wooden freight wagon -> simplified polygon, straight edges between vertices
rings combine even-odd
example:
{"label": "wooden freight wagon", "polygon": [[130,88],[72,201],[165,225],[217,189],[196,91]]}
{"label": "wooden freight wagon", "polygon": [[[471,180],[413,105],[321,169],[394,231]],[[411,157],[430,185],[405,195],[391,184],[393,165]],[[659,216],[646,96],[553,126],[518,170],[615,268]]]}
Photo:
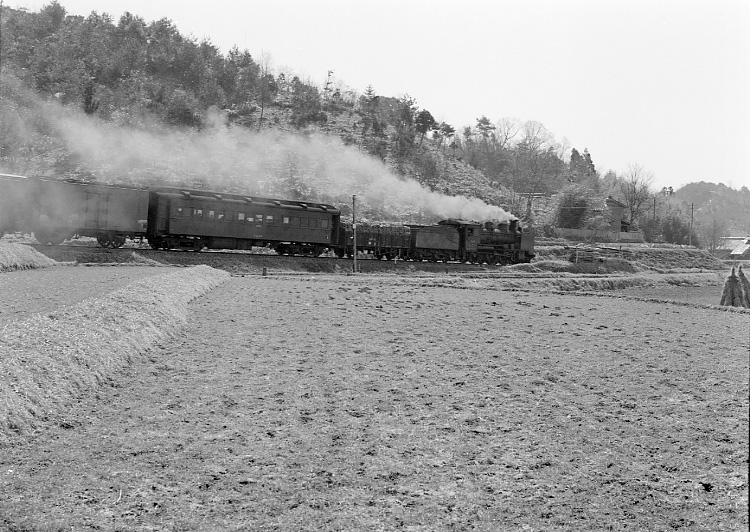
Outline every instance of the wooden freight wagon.
{"label": "wooden freight wagon", "polygon": [[73,235],[95,237],[101,245],[116,247],[123,245],[128,237],[133,238],[145,236],[148,211],[148,191],[139,188],[47,179],[37,179],[35,185],[37,189],[35,193],[34,217],[32,224],[36,239],[41,243],[59,244]]}
{"label": "wooden freight wagon", "polygon": [[32,205],[34,180],[21,176],[0,174],[0,237],[5,233],[18,232],[32,232],[30,221],[32,217]]}
{"label": "wooden freight wagon", "polygon": [[[357,224],[357,232],[356,245],[358,253],[365,253],[379,259],[383,258],[392,259],[405,256],[411,245],[411,230],[405,226]],[[354,239],[351,227],[347,227],[346,255],[351,256],[353,252],[353,245]]]}

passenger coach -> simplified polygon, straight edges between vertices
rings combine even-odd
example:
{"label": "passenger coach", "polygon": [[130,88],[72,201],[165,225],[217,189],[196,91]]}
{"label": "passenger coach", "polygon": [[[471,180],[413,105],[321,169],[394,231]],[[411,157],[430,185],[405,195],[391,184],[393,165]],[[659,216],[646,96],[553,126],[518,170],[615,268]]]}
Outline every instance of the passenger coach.
{"label": "passenger coach", "polygon": [[158,249],[229,249],[248,250],[252,247],[268,246],[281,254],[304,254],[316,256],[337,244],[339,237],[340,211],[331,205],[317,203],[228,194],[169,187],[165,188],[151,189],[150,195],[147,239],[151,246]]}

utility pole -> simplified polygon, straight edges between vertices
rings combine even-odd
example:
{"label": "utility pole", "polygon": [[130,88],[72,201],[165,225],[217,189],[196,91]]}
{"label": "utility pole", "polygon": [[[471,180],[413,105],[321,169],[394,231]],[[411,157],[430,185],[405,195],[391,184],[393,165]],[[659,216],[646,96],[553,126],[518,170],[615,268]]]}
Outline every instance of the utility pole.
{"label": "utility pole", "polygon": [[357,235],[356,212],[356,195],[352,195],[352,216],[353,238],[353,254],[352,252],[353,260],[353,273],[357,273]]}
{"label": "utility pole", "polygon": [[0,100],[2,97],[2,86],[1,82],[2,68],[2,22],[3,4],[3,0],[0,0]]}
{"label": "utility pole", "polygon": [[694,206],[694,205],[695,204],[691,203],[691,215],[689,227],[689,245],[692,246],[692,235]]}

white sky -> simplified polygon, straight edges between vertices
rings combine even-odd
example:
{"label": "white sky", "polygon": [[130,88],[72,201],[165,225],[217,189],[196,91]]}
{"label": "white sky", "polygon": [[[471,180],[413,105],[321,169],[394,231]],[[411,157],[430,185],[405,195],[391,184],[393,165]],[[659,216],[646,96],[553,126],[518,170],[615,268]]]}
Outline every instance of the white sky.
{"label": "white sky", "polygon": [[[286,68],[321,85],[330,69],[334,78],[361,93],[369,83],[383,96],[412,95],[420,106],[460,130],[485,114],[495,123],[504,116],[540,122],[560,140],[564,137],[580,151],[587,147],[598,169],[623,172],[629,163],[637,163],[654,174],[656,186],[678,186],[695,181],[721,182],[732,187],[750,186],[750,0],[212,0],[58,0],[69,14],[109,13],[116,22],[126,10],[149,21],[168,17],[183,35],[208,39],[225,53],[235,44],[258,58],[267,53],[273,68]],[[40,0],[4,0],[7,6],[35,11],[50,2]]]}

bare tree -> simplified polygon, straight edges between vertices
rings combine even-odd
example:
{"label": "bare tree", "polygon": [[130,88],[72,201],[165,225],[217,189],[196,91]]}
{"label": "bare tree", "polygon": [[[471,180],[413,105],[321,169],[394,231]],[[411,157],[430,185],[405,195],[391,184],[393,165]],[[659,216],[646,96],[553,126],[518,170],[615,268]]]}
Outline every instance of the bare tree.
{"label": "bare tree", "polygon": [[266,107],[271,103],[275,94],[278,90],[277,84],[272,72],[271,63],[271,58],[270,54],[262,51],[259,63],[260,68],[259,79],[258,98],[260,105],[260,115],[258,123],[258,131],[262,128],[264,117]]}
{"label": "bare tree", "polygon": [[530,149],[537,150],[547,149],[553,146],[554,142],[554,135],[542,124],[535,121],[526,121],[522,127],[522,133],[523,137],[521,141],[523,143]]}
{"label": "bare tree", "polygon": [[726,220],[719,216],[712,214],[710,217],[698,225],[698,235],[702,245],[711,252],[715,251],[721,243],[721,238],[729,235],[729,228]]}
{"label": "bare tree", "polygon": [[500,149],[509,149],[512,142],[521,130],[521,124],[517,118],[502,118],[497,122],[495,131],[498,145]]}
{"label": "bare tree", "polygon": [[653,174],[637,164],[629,164],[627,170],[620,176],[619,185],[620,192],[629,211],[631,225],[649,206],[649,201],[653,195],[651,188],[653,180]]}
{"label": "bare tree", "polygon": [[526,199],[526,217],[531,218],[532,204],[533,198],[559,190],[565,165],[563,161],[557,156],[554,137],[540,122],[528,121],[522,125],[521,138],[513,147],[513,156],[510,163],[507,185],[516,192],[522,194]]}

